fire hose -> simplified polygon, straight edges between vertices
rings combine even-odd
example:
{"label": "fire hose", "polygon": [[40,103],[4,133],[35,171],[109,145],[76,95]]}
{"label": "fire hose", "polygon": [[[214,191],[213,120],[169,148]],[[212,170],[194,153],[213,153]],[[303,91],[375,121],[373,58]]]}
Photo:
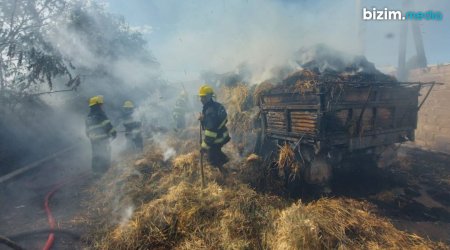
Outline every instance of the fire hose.
{"label": "fire hose", "polygon": [[69,230],[57,229],[42,229],[40,230],[35,230],[21,233],[9,236],[0,236],[0,244],[3,244],[15,250],[19,250],[26,249],[15,242],[22,238],[24,238],[35,235],[52,233],[61,235],[65,235],[70,237],[75,240],[80,240],[81,236]]}
{"label": "fire hose", "polygon": [[[55,238],[55,233],[62,233],[70,235],[75,239],[79,239],[79,236],[69,231],[56,229],[56,221],[52,214],[50,207],[50,201],[53,195],[64,186],[70,184],[83,177],[86,177],[90,172],[84,172],[74,177],[68,178],[54,185],[52,189],[46,194],[44,202],[44,206],[48,219],[50,229],[38,230],[22,233],[15,235],[7,237],[0,235],[0,244],[6,245],[12,249],[16,250],[20,250],[25,249],[11,239],[23,237],[30,235],[44,233],[49,233],[47,240],[43,248],[45,250],[49,250],[53,245]],[[0,183],[7,181],[23,173],[24,172],[36,167],[46,161],[71,150],[75,148],[75,145],[50,156],[38,161],[34,164],[24,167],[8,175],[0,177]]]}
{"label": "fire hose", "polygon": [[64,186],[72,183],[79,179],[88,175],[88,172],[84,172],[75,177],[64,180],[57,184],[46,194],[44,204],[45,210],[48,218],[48,222],[50,227],[50,230],[52,230],[49,234],[46,242],[43,248],[43,250],[49,250],[53,246],[55,238],[55,236],[54,232],[52,232],[56,227],[56,221],[52,214],[49,204],[52,197],[56,192]]}
{"label": "fire hose", "polygon": [[45,211],[47,215],[50,229],[44,230],[34,231],[27,233],[22,233],[18,235],[12,236],[8,238],[0,235],[0,243],[1,243],[15,250],[21,250],[25,249],[12,240],[11,239],[39,233],[48,232],[49,234],[46,242],[42,250],[47,250],[51,249],[54,243],[55,239],[55,232],[64,232],[70,235],[74,238],[80,239],[77,235],[67,231],[61,230],[56,229],[56,221],[51,211],[50,206],[50,201],[53,195],[64,186],[74,182],[80,178],[87,176],[88,172],[84,172],[72,178],[67,179],[58,183],[47,193],[45,197],[44,204]]}

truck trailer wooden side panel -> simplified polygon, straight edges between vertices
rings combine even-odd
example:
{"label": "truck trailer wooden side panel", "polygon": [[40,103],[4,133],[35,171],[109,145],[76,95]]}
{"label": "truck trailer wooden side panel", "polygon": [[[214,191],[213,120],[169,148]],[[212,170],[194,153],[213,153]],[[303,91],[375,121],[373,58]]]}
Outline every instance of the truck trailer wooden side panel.
{"label": "truck trailer wooden side panel", "polygon": [[260,104],[264,133],[270,138],[297,141],[301,139],[303,143],[311,143],[319,141],[325,146],[344,146],[351,150],[391,144],[408,140],[414,140],[414,131],[417,125],[418,100],[420,85],[391,83],[387,84],[376,83],[368,84],[324,83],[307,89],[299,89],[292,86],[280,86],[261,96]]}

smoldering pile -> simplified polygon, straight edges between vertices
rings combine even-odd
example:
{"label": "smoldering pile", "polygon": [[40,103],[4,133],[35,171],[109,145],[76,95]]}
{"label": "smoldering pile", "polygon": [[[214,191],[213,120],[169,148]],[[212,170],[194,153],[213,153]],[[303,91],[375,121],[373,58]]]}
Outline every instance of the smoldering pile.
{"label": "smoldering pile", "polygon": [[[376,208],[368,203],[346,198],[327,198],[308,203],[290,200],[253,188],[262,185],[276,188],[279,183],[267,178],[268,166],[260,156],[252,154],[255,139],[261,131],[258,127],[258,104],[261,95],[282,84],[291,85],[300,92],[309,90],[322,73],[304,69],[279,82],[267,81],[256,86],[243,82],[236,82],[231,85],[222,85],[218,95],[228,110],[229,120],[228,126],[233,139],[224,149],[232,159],[224,168],[234,170],[225,176],[209,165],[205,166],[206,187],[202,190],[200,176],[197,128],[189,128],[176,134],[166,135],[165,143],[176,150],[177,154],[174,158],[164,161],[160,140],[150,142],[142,159],[136,160],[131,158],[115,165],[93,188],[93,197],[89,205],[89,211],[84,220],[93,229],[85,240],[96,249],[304,249],[438,249],[444,249],[448,247],[396,229],[388,220],[378,216]],[[289,147],[281,147],[277,166],[294,168],[298,172],[301,166],[293,164],[293,153]]]}
{"label": "smoldering pile", "polygon": [[[89,211],[84,221],[92,230],[85,240],[96,249],[294,249],[305,248],[309,249],[352,248],[368,248],[372,249],[389,248],[444,249],[446,246],[397,230],[390,222],[375,215],[375,209],[370,204],[349,199],[321,199],[311,203],[293,202],[278,196],[260,193],[252,189],[235,174],[224,176],[216,169],[206,165],[205,170],[207,187],[202,190],[199,172],[199,153],[191,148],[190,152],[179,155],[167,161],[163,161],[163,151],[157,143],[147,145],[144,157],[138,160],[130,158],[114,166],[91,190],[93,194],[92,200],[88,203]],[[261,164],[260,158],[254,156],[244,160],[237,159],[234,163],[244,169]],[[179,138],[171,137],[166,139],[170,145],[180,145],[177,151],[188,152],[189,143],[185,144]]]}
{"label": "smoldering pile", "polygon": [[377,70],[373,63],[369,62],[364,56],[354,56],[346,54],[323,45],[314,46],[300,49],[294,56],[295,63],[297,63],[301,70],[306,70],[314,73],[316,77],[314,78],[321,78],[322,81],[343,82],[386,82],[396,82],[395,78],[384,74]]}

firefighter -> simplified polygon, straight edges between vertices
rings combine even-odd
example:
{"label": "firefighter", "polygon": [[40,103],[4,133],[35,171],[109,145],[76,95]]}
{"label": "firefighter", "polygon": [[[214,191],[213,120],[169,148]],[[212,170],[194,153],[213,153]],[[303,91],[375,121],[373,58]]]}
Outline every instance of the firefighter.
{"label": "firefighter", "polygon": [[102,108],[103,102],[103,96],[93,96],[89,101],[90,111],[86,120],[86,133],[91,142],[92,150],[92,168],[95,174],[101,174],[106,172],[110,166],[111,162],[111,158],[110,139],[115,139],[117,134],[117,133],[110,121],[106,115]]}
{"label": "firefighter", "polygon": [[207,154],[208,160],[212,166],[217,167],[222,173],[226,172],[223,166],[228,161],[228,157],[220,149],[231,140],[226,126],[227,120],[227,114],[225,108],[219,103],[213,100],[214,94],[213,88],[207,85],[203,85],[199,90],[200,99],[203,105],[203,109],[199,119],[201,122],[202,128],[204,132],[204,137],[202,141],[201,148],[202,153],[206,152]]}
{"label": "firefighter", "polygon": [[184,129],[186,125],[186,121],[185,116],[189,108],[188,100],[187,95],[185,91],[182,91],[176,102],[174,109],[172,113],[172,116],[175,122],[175,129],[178,130]]}
{"label": "firefighter", "polygon": [[132,151],[137,152],[143,152],[143,139],[141,130],[142,124],[140,121],[136,121],[133,117],[134,110],[135,106],[134,106],[133,102],[128,100],[124,102],[122,109],[122,123],[125,129],[125,136],[127,140],[127,148]]}

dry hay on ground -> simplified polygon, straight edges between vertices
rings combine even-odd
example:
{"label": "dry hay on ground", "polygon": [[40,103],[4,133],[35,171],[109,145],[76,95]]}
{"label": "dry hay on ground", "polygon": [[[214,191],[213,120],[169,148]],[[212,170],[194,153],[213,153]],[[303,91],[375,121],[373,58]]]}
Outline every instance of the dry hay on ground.
{"label": "dry hay on ground", "polygon": [[299,202],[282,211],[279,217],[275,222],[274,230],[269,239],[271,249],[281,249],[285,250],[292,249],[449,249],[443,243],[434,243],[412,234],[397,230],[388,220],[378,217],[372,213],[373,207],[365,202],[356,201],[351,199],[322,199],[308,204]]}
{"label": "dry hay on ground", "polygon": [[117,227],[98,243],[99,249],[138,249],[144,247],[150,249],[167,249],[171,248],[180,249],[213,249],[217,248],[228,249],[252,249],[261,248],[264,236],[263,231],[272,220],[276,208],[282,204],[281,199],[260,195],[244,186],[237,186],[233,188],[224,188],[214,183],[210,183],[203,191],[200,186],[183,182],[178,185],[170,188],[167,194],[142,206],[125,226]]}
{"label": "dry hay on ground", "polygon": [[[168,162],[163,162],[161,151],[156,145],[150,145],[144,159],[138,164],[133,160],[119,164],[105,175],[94,188],[94,196],[89,206],[88,224],[93,229],[88,237],[89,244],[98,249],[298,249],[328,249],[332,248],[367,249],[382,249],[386,248],[403,249],[445,249],[445,245],[437,244],[395,229],[390,222],[375,215],[374,210],[368,203],[347,199],[323,199],[310,203],[295,203],[289,206],[290,201],[277,196],[258,193],[244,184],[263,173],[262,159],[254,155],[248,157],[247,161],[233,159],[232,164],[240,166],[237,175],[230,175],[225,178],[215,169],[205,165],[205,174],[208,185],[204,190],[201,189],[197,151],[178,156]],[[280,163],[286,164],[293,159],[293,152],[286,148]],[[174,146],[178,140],[173,139]],[[248,178],[240,178],[245,174]]]}
{"label": "dry hay on ground", "polygon": [[299,202],[287,207],[288,202],[274,196],[260,194],[243,185],[221,186],[211,181],[203,191],[198,182],[194,184],[182,181],[167,189],[167,193],[140,206],[128,222],[116,226],[107,232],[94,245],[99,249],[216,249],[365,249],[445,249],[445,245],[433,243],[416,236],[395,229],[389,221],[378,217],[372,213],[373,208],[368,203],[347,199],[323,199],[307,204]]}

